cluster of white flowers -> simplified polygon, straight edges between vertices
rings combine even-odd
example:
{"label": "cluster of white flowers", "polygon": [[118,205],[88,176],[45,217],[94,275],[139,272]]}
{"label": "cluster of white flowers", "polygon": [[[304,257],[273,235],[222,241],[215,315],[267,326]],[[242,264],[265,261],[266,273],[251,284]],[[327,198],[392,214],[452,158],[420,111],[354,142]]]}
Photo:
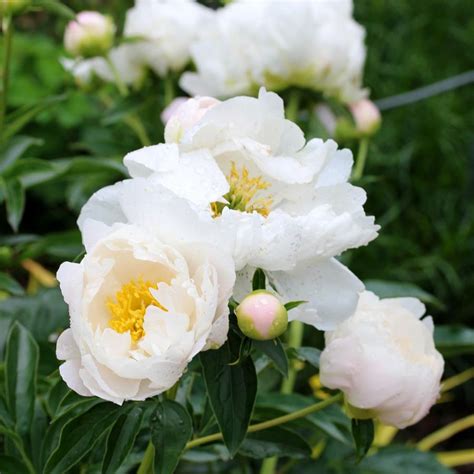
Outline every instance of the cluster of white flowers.
{"label": "cluster of white flowers", "polygon": [[339,99],[343,102],[352,102],[361,99],[366,93],[362,88],[362,74],[365,58],[364,29],[352,19],[352,0],[324,0],[278,1],[271,0],[238,0],[218,11],[214,21],[191,47],[192,57],[197,69],[197,73],[184,73],[180,84],[189,94],[212,95],[218,97],[227,97],[253,92],[261,85],[273,90],[280,90],[289,86],[298,86],[311,89]]}
{"label": "cluster of white flowers", "polygon": [[129,153],[123,160],[132,178],[97,191],[85,205],[78,220],[87,253],[81,263],[63,263],[58,274],[62,291],[70,309],[71,327],[58,340],[57,356],[65,361],[59,370],[69,386],[82,395],[95,395],[114,402],[145,399],[169,389],[180,377],[191,359],[200,351],[216,348],[225,343],[229,325],[228,299],[243,301],[251,289],[250,280],[256,268],[264,270],[276,294],[262,293],[242,304],[239,311],[247,329],[256,338],[274,337],[286,328],[286,314],[274,296],[284,301],[301,300],[307,302],[289,312],[289,320],[298,320],[327,332],[327,347],[321,359],[321,380],[329,387],[342,389],[351,405],[396,426],[406,426],[423,416],[437,397],[443,362],[434,348],[429,320],[418,321],[425,309],[416,299],[380,300],[364,291],[364,284],[334,257],[346,250],[367,244],[377,236],[378,226],[364,213],[365,191],[348,183],[353,160],[349,150],[339,150],[334,141],[306,140],[298,125],[285,119],[283,102],[278,95],[261,90],[258,98],[238,97],[221,102],[209,97],[190,99],[175,110],[165,128],[165,142]]}
{"label": "cluster of white flowers", "polygon": [[[79,21],[71,23],[65,31],[65,47],[79,59],[63,61],[64,66],[73,73],[79,82],[88,83],[94,75],[105,81],[114,81],[114,73],[119,74],[123,82],[131,84],[139,82],[146,69],[150,69],[161,78],[170,72],[182,72],[192,58],[197,71],[183,73],[180,82],[181,87],[192,95],[209,95],[220,98],[257,92],[260,86],[273,90],[280,90],[289,86],[298,86],[317,91],[346,103],[356,102],[366,96],[366,91],[362,87],[362,73],[365,60],[364,29],[352,19],[352,0],[259,0],[237,0],[215,11],[190,0],[136,0],[135,6],[127,11],[123,33],[127,42],[110,50],[108,62],[103,57],[105,41],[97,41],[96,21],[91,17],[89,27],[87,21],[93,12],[83,12],[82,29],[77,28]],[[96,58],[83,59],[93,55],[93,48],[69,47],[71,36],[77,37],[76,44],[97,46]]]}

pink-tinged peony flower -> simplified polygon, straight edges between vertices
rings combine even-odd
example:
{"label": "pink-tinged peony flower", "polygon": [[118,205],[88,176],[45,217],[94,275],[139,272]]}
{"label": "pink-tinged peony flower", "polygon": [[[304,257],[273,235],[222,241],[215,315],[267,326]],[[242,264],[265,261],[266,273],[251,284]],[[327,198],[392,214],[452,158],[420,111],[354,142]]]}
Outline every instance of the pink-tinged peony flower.
{"label": "pink-tinged peony flower", "polygon": [[381,123],[381,115],[379,110],[373,102],[367,99],[363,99],[353,103],[349,106],[356,125],[357,130],[362,134],[371,135],[377,131]]}

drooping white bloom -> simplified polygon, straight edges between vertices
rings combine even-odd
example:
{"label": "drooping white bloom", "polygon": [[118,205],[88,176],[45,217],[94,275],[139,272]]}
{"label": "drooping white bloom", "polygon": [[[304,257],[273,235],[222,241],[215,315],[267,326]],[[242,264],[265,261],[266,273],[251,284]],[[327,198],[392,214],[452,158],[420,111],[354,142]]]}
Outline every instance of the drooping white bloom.
{"label": "drooping white bloom", "polygon": [[352,19],[352,0],[341,0],[335,1],[319,0],[294,1],[290,0],[239,0],[217,11],[216,20],[204,31],[191,49],[192,57],[197,69],[197,73],[185,73],[181,80],[181,87],[192,95],[209,95],[217,97],[225,97],[256,92],[261,85],[273,90],[280,90],[289,86],[298,86],[311,89],[346,102],[353,102],[365,96],[366,92],[361,88],[363,67],[365,62],[364,29]]}
{"label": "drooping white bloom", "polygon": [[[59,338],[57,344],[57,357],[65,361],[60,368],[61,375],[71,389],[84,396],[94,395],[119,404],[126,400],[141,400],[158,394],[172,387],[180,377],[193,356],[202,350],[219,346],[226,340],[228,327],[227,301],[231,295],[235,277],[232,258],[216,241],[219,237],[213,221],[196,213],[189,204],[158,185],[150,186],[146,180],[135,179],[102,189],[97,207],[86,206],[81,215],[80,224],[87,253],[81,263],[63,263],[58,273],[61,289],[70,311],[71,325]],[[116,203],[121,203],[119,215],[111,211]]]}
{"label": "drooping white bloom", "polygon": [[304,135],[297,125],[284,118],[283,101],[275,94],[262,90],[259,98],[239,97],[213,105],[196,121],[196,103],[188,108],[191,114],[188,122],[183,115],[186,106],[180,108],[178,134],[172,117],[164,131],[169,143],[144,148],[126,155],[125,163],[133,177],[153,176],[154,180],[214,217],[221,227],[233,235],[233,254],[237,269],[241,271],[235,297],[242,297],[250,291],[250,280],[254,267],[260,267],[267,271],[269,278],[284,298],[301,299],[310,302],[290,312],[290,318],[297,318],[323,329],[333,329],[335,324],[353,313],[362,284],[343,266],[332,258],[347,249],[364,245],[376,237],[378,228],[372,218],[365,215],[363,208],[366,196],[364,191],[347,183],[353,161],[350,150],[338,150],[335,142],[316,139],[305,142]]}
{"label": "drooping white bloom", "polygon": [[199,4],[193,0],[136,0],[134,7],[127,11],[124,29],[124,36],[138,39],[133,45],[134,54],[145,64],[153,70],[158,76],[164,76],[170,71],[181,71],[190,60],[190,46],[197,38],[201,30],[207,28],[208,23],[213,17],[212,10]]}
{"label": "drooping white bloom", "polygon": [[380,299],[371,292],[366,292],[361,295],[356,313],[333,331],[326,334],[326,347],[321,355],[320,368],[320,376],[322,384],[330,388],[343,390],[348,403],[357,410],[357,415],[378,418],[381,422],[401,428],[414,424],[424,417],[435,402],[440,392],[440,382],[444,365],[443,358],[435,348],[433,338],[433,323],[430,316],[419,321],[425,312],[425,306],[415,298]]}
{"label": "drooping white bloom", "polygon": [[64,44],[67,51],[75,56],[89,57],[103,55],[112,47],[115,30],[115,26],[111,18],[94,11],[84,11],[77,14],[76,18],[67,24],[64,36]]}

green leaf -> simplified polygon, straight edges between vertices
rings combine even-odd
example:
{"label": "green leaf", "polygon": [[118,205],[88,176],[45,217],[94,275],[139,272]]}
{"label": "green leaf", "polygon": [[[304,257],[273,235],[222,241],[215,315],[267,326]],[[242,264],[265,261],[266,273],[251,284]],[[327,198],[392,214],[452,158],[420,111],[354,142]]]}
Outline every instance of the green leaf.
{"label": "green leaf", "polygon": [[436,347],[445,357],[450,357],[454,356],[474,353],[474,329],[461,325],[437,325],[435,328],[434,335]]}
{"label": "green leaf", "polygon": [[279,338],[274,339],[266,341],[261,341],[253,340],[253,346],[257,349],[264,353],[267,357],[271,359],[274,364],[276,368],[284,377],[288,377],[288,359],[284,348]]}
{"label": "green leaf", "polygon": [[36,376],[38,365],[39,350],[37,345],[29,331],[18,323],[14,323],[10,330],[7,341],[5,363],[5,387],[7,407],[15,423],[15,428],[18,433],[23,436],[29,433],[33,421],[36,389]]}
{"label": "green leaf", "polygon": [[311,453],[311,448],[301,436],[288,429],[280,427],[273,428],[254,433],[249,433],[239,449],[239,454],[256,459],[263,459],[274,456],[296,458],[301,458],[308,457]]}
{"label": "green leaf", "polygon": [[61,2],[57,0],[36,0],[34,6],[40,7],[40,8],[69,20],[74,20],[76,15],[74,11],[70,8],[65,5]]}
{"label": "green leaf", "polygon": [[0,290],[6,291],[12,295],[19,296],[24,294],[24,290],[22,286],[14,279],[9,275],[3,272],[0,272]]}
{"label": "green leaf", "polygon": [[[56,288],[52,289],[44,289],[34,295],[8,298],[0,302],[0,330],[4,327],[3,322],[6,327],[10,326],[10,321],[18,321],[31,332],[34,338],[39,342],[47,342],[49,337],[52,333],[59,332],[68,325],[68,310],[60,291]],[[0,353],[4,343],[5,333],[0,332]]]}
{"label": "green leaf", "polygon": [[284,305],[287,311],[291,311],[290,310],[298,307],[303,304],[307,303],[308,302],[303,300],[300,300],[296,301],[291,301],[285,304]]}
{"label": "green leaf", "polygon": [[299,348],[289,348],[287,352],[290,358],[296,358],[302,361],[307,362],[316,368],[319,368],[321,350],[311,347],[301,347]]}
{"label": "green leaf", "polygon": [[44,474],[61,474],[67,471],[80,462],[87,453],[90,452],[100,437],[113,426],[122,410],[128,410],[129,406],[122,409],[111,403],[101,403],[79,417],[73,417],[65,423],[60,433],[58,446],[49,457],[44,468]]}
{"label": "green leaf", "polygon": [[29,472],[26,466],[16,458],[11,456],[0,455],[0,469],[2,474],[26,474]]}
{"label": "green leaf", "polygon": [[438,298],[412,283],[387,281],[372,279],[370,280],[365,280],[364,283],[367,289],[368,290],[373,292],[382,298],[413,297],[420,299],[423,303],[431,304],[440,310],[446,307]]}
{"label": "green leaf", "polygon": [[259,268],[257,268],[254,273],[252,281],[252,289],[253,291],[260,290],[264,290],[266,287],[266,278],[265,274],[263,270]]}
{"label": "green leaf", "polygon": [[7,169],[4,173],[4,179],[9,180],[15,178],[20,182],[24,189],[39,184],[46,182],[60,175],[64,172],[64,167],[57,163],[35,158],[22,158]]}
{"label": "green leaf", "polygon": [[5,196],[8,222],[16,233],[24,211],[25,201],[25,192],[21,183],[17,178],[11,178],[6,180],[2,179],[0,182],[3,188]]}
{"label": "green leaf", "polygon": [[154,469],[155,473],[164,474],[172,474],[176,467],[187,443],[191,438],[193,431],[191,418],[186,409],[178,403],[170,400],[165,400],[159,403],[151,419],[151,425],[152,441],[155,449],[154,464]]}
{"label": "green leaf", "polygon": [[118,470],[132,449],[137,435],[140,429],[144,412],[142,407],[136,405],[129,411],[120,416],[113,427],[107,439],[106,448],[103,461],[102,470],[102,474],[115,474]]}
{"label": "green leaf", "polygon": [[359,461],[364,458],[371,446],[374,438],[374,424],[372,419],[359,420],[357,419],[352,419],[352,433],[355,445],[357,461]]}
{"label": "green leaf", "polygon": [[38,102],[35,104],[25,106],[20,108],[13,113],[7,116],[7,123],[4,129],[3,135],[3,139],[6,140],[16,134],[40,113],[57,104],[63,101],[67,98],[66,94],[62,95],[56,96],[51,96]]}
{"label": "green leaf", "polygon": [[28,148],[34,145],[41,145],[43,141],[33,137],[25,136],[16,136],[9,141],[6,147],[3,148],[0,152],[0,174],[11,165],[19,158],[21,157]]}
{"label": "green leaf", "polygon": [[414,448],[406,446],[397,446],[393,445],[388,447],[381,449],[374,455],[366,458],[359,464],[358,469],[355,470],[355,474],[393,474],[397,473],[422,474],[452,474],[453,471],[439,463],[433,453],[419,451]]}
{"label": "green leaf", "polygon": [[257,380],[255,368],[252,359],[248,357],[236,365],[228,365],[237,360],[239,354],[240,340],[234,333],[230,332],[228,340],[220,349],[202,352],[200,356],[208,396],[217,421],[223,436],[224,441],[232,456],[237,452],[246,434],[255,402],[257,387]]}

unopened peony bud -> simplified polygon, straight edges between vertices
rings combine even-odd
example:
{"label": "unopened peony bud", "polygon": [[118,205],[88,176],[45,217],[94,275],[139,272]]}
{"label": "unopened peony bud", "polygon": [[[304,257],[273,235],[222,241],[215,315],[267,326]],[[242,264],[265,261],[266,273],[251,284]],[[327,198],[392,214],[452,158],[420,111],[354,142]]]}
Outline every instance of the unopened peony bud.
{"label": "unopened peony bud", "polygon": [[430,317],[420,320],[425,311],[424,305],[415,298],[380,299],[371,292],[365,292],[361,294],[356,313],[337,327],[334,331],[326,333],[326,346],[320,357],[320,380],[323,385],[332,389],[339,389],[344,392],[349,411],[354,418],[375,418],[386,424],[401,428],[414,424],[426,415],[439,396],[444,363],[442,356],[435,348],[433,338],[433,323]]}
{"label": "unopened peony bud", "polygon": [[88,57],[101,56],[108,52],[113,44],[115,30],[115,26],[111,18],[94,11],[83,11],[76,16],[76,20],[69,22],[66,28],[64,38],[64,44],[67,51],[75,56]]}
{"label": "unopened peony bud", "polygon": [[250,338],[258,340],[267,340],[276,338],[286,330],[288,323],[288,317],[286,309],[275,295],[264,290],[257,290],[245,297],[235,311],[239,327],[244,334]]}
{"label": "unopened peony bud", "polygon": [[365,135],[372,135],[377,131],[381,123],[381,115],[379,110],[373,102],[367,99],[363,99],[359,101],[352,103],[349,107],[355,122],[357,131]]}
{"label": "unopened peony bud", "polygon": [[189,100],[189,98],[185,97],[176,97],[162,112],[160,116],[161,120],[165,126],[169,121],[177,112],[179,108]]}
{"label": "unopened peony bud", "polygon": [[3,16],[14,15],[22,12],[25,8],[31,4],[31,0],[0,0],[0,15]]}
{"label": "unopened peony bud", "polygon": [[[196,97],[187,100],[176,106],[173,101],[166,109],[171,109],[172,114],[168,119],[165,130],[165,141],[168,143],[178,142],[184,133],[198,123],[207,112],[216,105],[220,103],[220,101],[211,97]],[[181,97],[174,100],[178,100],[181,101]]]}

